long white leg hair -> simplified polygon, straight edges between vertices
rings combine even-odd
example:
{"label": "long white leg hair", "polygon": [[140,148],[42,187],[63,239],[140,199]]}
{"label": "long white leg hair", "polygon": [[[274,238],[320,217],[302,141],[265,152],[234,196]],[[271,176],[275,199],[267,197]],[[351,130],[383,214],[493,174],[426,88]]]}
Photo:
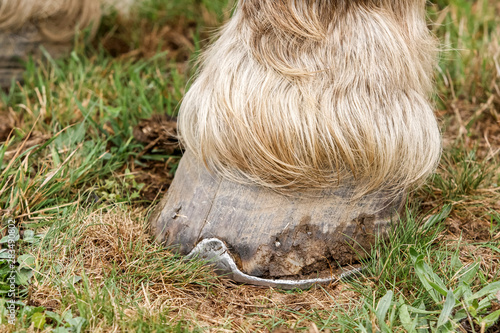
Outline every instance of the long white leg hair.
{"label": "long white leg hair", "polygon": [[239,3],[234,16],[221,31],[219,38],[203,54],[201,67],[194,82],[182,103],[179,118],[179,130],[185,145],[212,171],[236,182],[257,184],[280,190],[316,187],[332,187],[347,180],[355,179],[357,195],[379,190],[399,192],[421,184],[437,165],[441,151],[440,133],[430,99],[433,89],[433,71],[437,54],[437,42],[425,25],[425,0],[245,0]]}

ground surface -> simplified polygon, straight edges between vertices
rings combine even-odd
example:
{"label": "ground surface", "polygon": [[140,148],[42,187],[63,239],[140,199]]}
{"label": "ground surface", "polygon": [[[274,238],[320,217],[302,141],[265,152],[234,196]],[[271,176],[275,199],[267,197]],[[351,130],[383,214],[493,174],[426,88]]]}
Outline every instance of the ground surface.
{"label": "ground surface", "polygon": [[[361,331],[368,332],[426,332],[430,331],[499,332],[500,298],[500,177],[500,3],[494,0],[463,0],[435,1],[429,8],[432,29],[444,45],[437,76],[436,113],[443,128],[444,152],[440,167],[426,185],[409,196],[406,214],[391,232],[390,239],[375,246],[363,274],[351,280],[306,291],[289,292],[236,285],[211,273],[197,262],[184,262],[149,239],[146,222],[155,201],[167,190],[181,156],[175,138],[175,114],[194,69],[193,61],[213,30],[229,17],[231,6],[225,1],[147,1],[133,11],[130,20],[113,15],[105,17],[97,39],[88,45],[78,38],[73,53],[65,59],[28,62],[23,84],[16,84],[0,94],[0,208],[4,235],[8,235],[8,219],[14,220],[19,236],[16,242],[17,302],[15,327],[7,323],[9,265],[5,259],[0,260],[0,288],[4,294],[0,311],[1,331],[112,332],[264,331],[277,332]],[[6,258],[7,238],[2,238],[1,258]]]}

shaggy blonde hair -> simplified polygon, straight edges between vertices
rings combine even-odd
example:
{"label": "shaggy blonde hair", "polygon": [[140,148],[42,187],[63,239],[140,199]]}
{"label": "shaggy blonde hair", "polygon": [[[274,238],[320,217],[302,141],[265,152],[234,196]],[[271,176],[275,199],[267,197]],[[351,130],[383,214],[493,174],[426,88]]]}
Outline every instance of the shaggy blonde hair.
{"label": "shaggy blonde hair", "polygon": [[398,192],[422,183],[437,165],[441,150],[440,133],[430,100],[433,89],[433,71],[437,54],[437,43],[426,26],[424,0],[247,0],[240,2],[233,17],[223,28],[217,41],[204,52],[201,67],[194,82],[182,103],[179,118],[179,130],[185,144],[209,169],[226,178],[241,183],[255,183],[278,190],[331,187],[354,178],[359,195],[378,190]]}

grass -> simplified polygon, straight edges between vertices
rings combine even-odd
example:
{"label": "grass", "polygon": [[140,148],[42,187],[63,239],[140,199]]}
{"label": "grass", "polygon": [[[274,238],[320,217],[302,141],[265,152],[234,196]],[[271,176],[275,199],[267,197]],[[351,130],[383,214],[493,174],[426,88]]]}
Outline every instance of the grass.
{"label": "grass", "polygon": [[[134,129],[151,124],[146,121],[155,115],[174,115],[194,70],[192,64],[213,30],[229,17],[231,8],[226,1],[172,1],[148,0],[127,21],[112,13],[105,17],[96,42],[87,43],[85,34],[76,38],[74,50],[66,59],[28,62],[23,85],[13,84],[10,90],[0,92],[0,116],[8,130],[0,133],[0,212],[4,237],[0,254],[1,331],[108,332],[200,332],[204,331],[337,332],[495,332],[499,330],[500,288],[500,160],[500,7],[495,0],[463,0],[437,1],[427,7],[434,32],[445,45],[437,72],[436,112],[443,128],[444,152],[440,167],[427,184],[410,195],[405,212],[390,233],[389,240],[380,242],[373,248],[362,275],[350,280],[305,291],[282,291],[237,285],[218,277],[197,261],[186,262],[150,240],[146,223],[155,199],[166,189],[156,184],[168,184],[176,168],[179,153],[157,142],[140,140]],[[8,325],[10,274],[8,250],[9,235],[16,240],[16,325]],[[16,228],[8,227],[8,219],[15,220]]]}

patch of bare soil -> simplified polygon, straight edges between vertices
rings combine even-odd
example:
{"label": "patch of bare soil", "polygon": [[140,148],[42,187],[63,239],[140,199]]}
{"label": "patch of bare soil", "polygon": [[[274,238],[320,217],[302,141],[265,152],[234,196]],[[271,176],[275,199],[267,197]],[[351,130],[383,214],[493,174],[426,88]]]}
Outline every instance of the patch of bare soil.
{"label": "patch of bare soil", "polygon": [[437,113],[438,118],[442,119],[448,115],[452,116],[450,124],[443,135],[444,147],[452,147],[457,139],[462,139],[466,148],[470,149],[477,148],[478,156],[484,158],[491,157],[499,152],[500,148],[500,114],[498,110],[500,110],[500,92],[497,94],[491,94],[486,102],[478,105],[465,100],[459,100],[451,102],[447,110],[442,110]]}
{"label": "patch of bare soil", "polygon": [[[492,215],[496,212],[500,211],[500,194],[498,190],[494,189],[483,189],[476,192],[474,196],[470,195],[457,202],[453,202],[453,208],[449,216],[444,222],[446,227],[445,234],[456,240],[461,239],[471,242],[484,242],[498,240],[500,239],[500,231],[498,228],[498,223],[492,220]],[[420,207],[422,212],[431,212],[435,214],[442,208],[444,203],[441,199],[427,201],[425,197]]]}
{"label": "patch of bare soil", "polygon": [[134,129],[133,132],[135,139],[147,145],[143,153],[155,150],[161,150],[166,154],[170,155],[179,150],[180,146],[177,136],[177,120],[175,117],[171,117],[167,115],[154,115],[151,119],[142,120]]}
{"label": "patch of bare soil", "polygon": [[[172,181],[173,177],[172,168],[177,165],[181,151],[181,147],[177,135],[177,119],[166,115],[154,115],[152,118],[143,120],[134,128],[133,133],[135,139],[145,145],[144,149],[136,158],[140,163],[132,163],[132,171],[137,182],[146,184],[140,193],[145,200],[152,201],[160,197],[165,193]],[[165,162],[149,159],[140,159],[144,156],[150,154],[173,155]]]}
{"label": "patch of bare soil", "polygon": [[490,241],[500,239],[500,233],[495,232],[496,229],[494,225],[492,230],[492,223],[490,214],[495,211],[500,211],[500,197],[494,197],[495,193],[492,193],[492,198],[484,197],[474,203],[474,200],[465,200],[456,204],[447,221],[448,232],[453,235],[458,239],[461,238],[469,241],[480,242]]}
{"label": "patch of bare soil", "polygon": [[[161,199],[168,189],[173,179],[173,176],[170,164],[170,159],[166,162],[162,162],[152,161],[147,163],[145,167],[135,167],[133,172],[135,175],[135,180],[139,183],[145,184],[145,187],[140,192],[141,198],[148,201],[153,201],[157,199]],[[172,158],[172,162],[178,162],[178,158]]]}

